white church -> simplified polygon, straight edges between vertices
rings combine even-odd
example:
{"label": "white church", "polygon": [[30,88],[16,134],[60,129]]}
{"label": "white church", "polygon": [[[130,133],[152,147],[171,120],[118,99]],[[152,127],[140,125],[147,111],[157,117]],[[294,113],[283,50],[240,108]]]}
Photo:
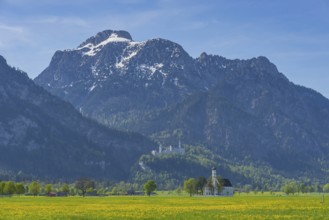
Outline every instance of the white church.
{"label": "white church", "polygon": [[218,187],[216,187],[220,184],[218,180],[215,167],[213,167],[212,170],[212,174],[210,182],[209,182],[205,188],[204,195],[207,196],[233,196],[234,192],[234,188],[231,183],[229,179],[222,179],[223,188],[222,191],[219,192]]}

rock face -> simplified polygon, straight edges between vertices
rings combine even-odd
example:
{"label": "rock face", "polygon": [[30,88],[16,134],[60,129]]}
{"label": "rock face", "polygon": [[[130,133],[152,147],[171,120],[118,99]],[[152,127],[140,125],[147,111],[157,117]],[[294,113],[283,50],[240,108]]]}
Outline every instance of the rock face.
{"label": "rock face", "polygon": [[141,42],[134,42],[129,33],[122,31],[104,31],[90,38],[75,49],[56,52],[49,66],[34,81],[54,94],[73,104],[81,113],[111,127],[140,132],[168,144],[176,140],[178,132],[183,143],[203,145],[217,154],[237,163],[253,162],[271,167],[279,174],[286,177],[320,177],[327,174],[329,145],[329,101],[320,94],[312,90],[292,84],[265,56],[246,60],[232,60],[204,53],[195,59],[189,56],[179,44],[163,39],[154,39]]}
{"label": "rock face", "polygon": [[149,152],[153,143],[139,134],[121,132],[107,128],[85,118],[70,104],[61,100],[35,84],[25,73],[8,66],[4,58],[0,55],[0,147],[1,151],[0,158],[0,174],[13,175],[20,171],[27,175],[45,178],[60,178],[73,180],[80,177],[87,177],[117,179],[127,179],[130,174],[130,169],[143,153]]}

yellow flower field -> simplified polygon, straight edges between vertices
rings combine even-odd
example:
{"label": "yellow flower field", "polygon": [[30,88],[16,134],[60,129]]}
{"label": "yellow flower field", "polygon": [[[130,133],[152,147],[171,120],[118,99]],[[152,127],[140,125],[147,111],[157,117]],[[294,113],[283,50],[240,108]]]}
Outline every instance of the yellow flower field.
{"label": "yellow flower field", "polygon": [[299,196],[271,196],[237,195],[233,197],[205,197],[169,196],[154,196],[149,197],[143,196],[99,197],[66,197],[68,198],[58,197],[53,198],[45,197],[29,197],[25,196],[17,197],[0,197],[0,219],[107,219],[329,219],[329,196],[327,196],[324,205],[322,202],[322,195],[318,194],[317,195]]}

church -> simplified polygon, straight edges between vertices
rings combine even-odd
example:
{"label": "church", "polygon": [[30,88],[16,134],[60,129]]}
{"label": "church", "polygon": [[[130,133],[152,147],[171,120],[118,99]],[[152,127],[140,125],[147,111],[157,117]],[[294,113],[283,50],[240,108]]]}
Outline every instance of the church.
{"label": "church", "polygon": [[[210,181],[208,183],[205,188],[204,195],[209,196],[233,196],[234,192],[234,188],[231,183],[229,179],[222,179],[220,184],[218,178],[217,179],[216,169],[214,166],[212,169],[212,173]],[[218,189],[218,185],[220,185],[221,183],[223,187],[221,191]]]}

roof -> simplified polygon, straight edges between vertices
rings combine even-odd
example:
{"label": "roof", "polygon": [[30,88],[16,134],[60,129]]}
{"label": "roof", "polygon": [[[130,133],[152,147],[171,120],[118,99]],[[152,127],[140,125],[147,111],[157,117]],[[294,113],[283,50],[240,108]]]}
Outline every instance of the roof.
{"label": "roof", "polygon": [[229,179],[222,179],[222,180],[224,184],[223,183],[224,187],[233,187],[233,186],[230,181]]}

